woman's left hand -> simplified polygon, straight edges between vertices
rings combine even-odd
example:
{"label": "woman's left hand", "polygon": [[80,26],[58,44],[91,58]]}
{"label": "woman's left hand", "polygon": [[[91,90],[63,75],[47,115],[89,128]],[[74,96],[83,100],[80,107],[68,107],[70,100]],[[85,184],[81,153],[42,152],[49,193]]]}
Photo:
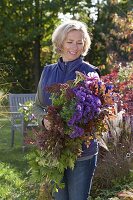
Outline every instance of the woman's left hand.
{"label": "woman's left hand", "polygon": [[49,122],[50,121],[44,118],[43,121],[44,125],[47,130],[50,130],[51,126],[51,123]]}

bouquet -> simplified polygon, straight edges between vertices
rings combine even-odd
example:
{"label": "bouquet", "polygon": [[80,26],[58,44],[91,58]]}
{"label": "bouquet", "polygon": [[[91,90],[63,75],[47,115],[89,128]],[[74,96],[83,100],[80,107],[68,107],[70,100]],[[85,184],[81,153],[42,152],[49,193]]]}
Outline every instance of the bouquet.
{"label": "bouquet", "polygon": [[80,72],[76,72],[76,79],[63,84],[60,83],[52,85],[46,88],[51,95],[52,105],[48,106],[47,110],[47,114],[45,117],[50,123],[50,129],[48,130],[45,129],[40,131],[35,134],[35,142],[37,149],[31,159],[32,165],[32,172],[34,176],[38,181],[48,185],[48,186],[53,192],[58,191],[59,188],[63,188],[64,184],[62,180],[65,169],[69,168],[73,169],[77,158],[81,156],[82,152],[82,143],[84,142],[88,148],[92,140],[97,139],[101,139],[104,133],[108,128],[107,119],[115,116],[114,104],[115,104],[113,91],[113,87],[110,85],[105,83],[93,72],[86,75]]}

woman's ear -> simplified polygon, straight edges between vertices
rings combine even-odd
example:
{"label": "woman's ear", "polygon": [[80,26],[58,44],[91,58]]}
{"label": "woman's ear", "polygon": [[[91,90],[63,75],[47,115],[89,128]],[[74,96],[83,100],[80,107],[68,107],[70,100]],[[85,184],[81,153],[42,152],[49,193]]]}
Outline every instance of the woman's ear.
{"label": "woman's ear", "polygon": [[61,48],[59,47],[57,48],[58,52],[61,52]]}

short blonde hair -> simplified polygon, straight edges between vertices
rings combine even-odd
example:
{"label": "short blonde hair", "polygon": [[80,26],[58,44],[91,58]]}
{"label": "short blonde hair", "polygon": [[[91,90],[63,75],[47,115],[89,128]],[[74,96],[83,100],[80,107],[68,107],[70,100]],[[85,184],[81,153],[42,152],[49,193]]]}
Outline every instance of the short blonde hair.
{"label": "short blonde hair", "polygon": [[85,23],[75,20],[69,20],[65,22],[64,22],[57,27],[53,33],[52,38],[52,42],[56,52],[59,53],[61,53],[61,49],[64,41],[66,38],[68,33],[73,30],[77,30],[82,31],[84,39],[84,46],[82,55],[85,56],[90,48],[91,42],[90,36],[87,30],[87,27]]}

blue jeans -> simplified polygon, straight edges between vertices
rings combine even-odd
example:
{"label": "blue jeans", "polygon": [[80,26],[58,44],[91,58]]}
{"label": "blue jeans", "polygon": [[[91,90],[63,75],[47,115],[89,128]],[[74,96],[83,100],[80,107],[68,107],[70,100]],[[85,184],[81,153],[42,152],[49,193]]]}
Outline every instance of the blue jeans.
{"label": "blue jeans", "polygon": [[91,158],[92,159],[81,161],[77,161],[73,170],[69,169],[65,170],[63,181],[65,184],[65,188],[63,189],[59,189],[58,193],[55,193],[54,198],[55,196],[55,200],[87,200],[91,188],[92,180],[96,166],[97,162],[97,155],[96,155]]}

